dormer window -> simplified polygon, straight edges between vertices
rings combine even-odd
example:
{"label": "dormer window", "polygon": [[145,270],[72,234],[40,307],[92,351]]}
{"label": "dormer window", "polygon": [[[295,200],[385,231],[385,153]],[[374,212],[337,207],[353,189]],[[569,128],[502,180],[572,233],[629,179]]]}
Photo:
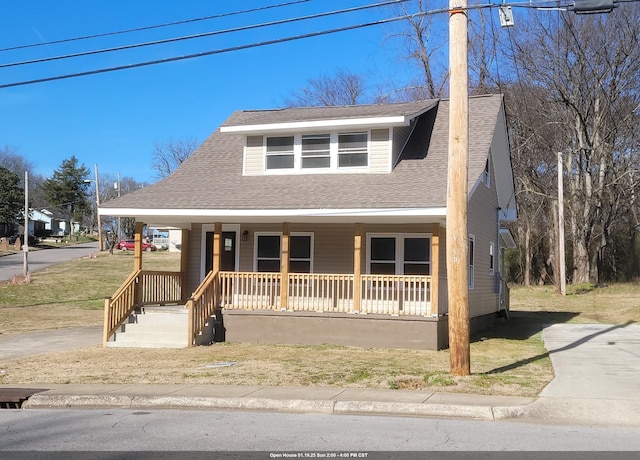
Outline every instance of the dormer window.
{"label": "dormer window", "polygon": [[331,143],[330,134],[320,134],[316,135],[302,135],[302,169],[313,168],[330,168],[330,147]]}
{"label": "dormer window", "polygon": [[271,137],[267,138],[266,147],[266,169],[290,169],[294,168],[294,136],[285,136],[281,137]]}
{"label": "dormer window", "polygon": [[358,166],[365,167],[368,165],[368,150],[367,145],[368,137],[366,132],[362,133],[351,133],[339,134],[338,139],[338,147],[339,167],[354,167]]}
{"label": "dormer window", "polygon": [[369,131],[341,133],[337,132],[303,133],[287,136],[266,136],[264,170],[283,173],[351,171],[357,169],[366,171],[370,162]]}

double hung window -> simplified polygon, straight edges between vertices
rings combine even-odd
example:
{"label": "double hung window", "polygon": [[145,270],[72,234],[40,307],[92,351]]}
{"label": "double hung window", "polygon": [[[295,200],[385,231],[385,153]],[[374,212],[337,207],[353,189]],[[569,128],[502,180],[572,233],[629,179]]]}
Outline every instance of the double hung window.
{"label": "double hung window", "polygon": [[375,234],[368,236],[368,270],[370,274],[407,275],[429,275],[431,263],[431,240],[429,235],[423,234]]}
{"label": "double hung window", "polygon": [[286,136],[266,136],[265,162],[264,166],[266,171],[275,171],[291,173],[303,171],[313,171],[335,172],[342,170],[352,170],[356,168],[366,168],[369,164],[369,132],[352,132],[305,133]]}
{"label": "double hung window", "polygon": [[302,169],[312,168],[329,168],[331,159],[330,154],[330,134],[320,134],[316,135],[303,135],[301,141]]}
{"label": "double hung window", "polygon": [[338,135],[338,165],[340,168],[347,167],[362,167],[368,165],[368,150],[367,143],[368,137],[366,132],[360,133],[346,133]]}
{"label": "double hung window", "polygon": [[[256,234],[255,263],[257,272],[281,272],[281,251],[282,235],[278,233],[266,233],[264,234]],[[293,273],[312,273],[313,234],[309,233],[301,233],[299,234],[291,234],[289,240],[289,270]]]}
{"label": "double hung window", "polygon": [[266,169],[290,169],[294,168],[294,136],[283,136],[281,137],[268,137],[266,144]]}

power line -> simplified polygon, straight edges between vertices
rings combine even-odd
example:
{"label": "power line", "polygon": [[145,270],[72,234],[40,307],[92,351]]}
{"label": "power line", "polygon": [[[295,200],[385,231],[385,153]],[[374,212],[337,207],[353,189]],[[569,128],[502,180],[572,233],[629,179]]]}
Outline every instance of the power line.
{"label": "power line", "polygon": [[191,35],[140,43],[109,48],[56,56],[16,62],[4,64],[0,64],[0,68],[5,68],[23,65],[53,61],[58,60],[78,57],[137,48],[180,41],[213,36],[229,33],[243,31],[312,19],[340,14],[349,13],[362,10],[387,6],[408,1],[409,0],[389,0],[389,1],[344,9],[291,18],[256,24]]}
{"label": "power line", "polygon": [[[395,17],[315,32],[299,35],[242,45],[197,53],[154,60],[125,65],[42,78],[9,83],[0,85],[0,89],[79,77],[148,66],[184,60],[213,55],[293,41],[341,32],[375,26],[408,19],[419,16],[439,14],[450,12],[451,8],[448,7],[429,11]],[[495,3],[472,5],[465,7],[466,11],[487,8],[496,8],[502,6],[518,7],[539,9],[544,8],[550,3],[548,0],[536,2],[531,0],[526,2],[493,4]],[[388,3],[398,3],[408,0],[396,0]],[[623,0],[627,2],[636,2],[640,0]]]}
{"label": "power line", "polygon": [[261,11],[269,9],[277,8],[310,1],[311,0],[296,0],[289,2],[243,10],[196,18],[142,27],[123,30],[70,38],[46,42],[21,45],[5,48],[1,48],[0,52],[16,50],[70,42],[123,34],[160,28],[202,21]]}

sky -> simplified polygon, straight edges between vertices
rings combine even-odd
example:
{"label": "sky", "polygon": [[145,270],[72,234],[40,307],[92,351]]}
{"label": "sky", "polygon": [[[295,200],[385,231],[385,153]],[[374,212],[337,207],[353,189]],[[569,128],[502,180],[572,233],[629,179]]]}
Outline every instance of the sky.
{"label": "sky", "polygon": [[402,40],[387,38],[399,29],[399,22],[178,61],[72,78],[2,88],[3,85],[218,50],[384,19],[396,15],[389,7],[372,9],[310,20],[158,45],[44,62],[6,66],[13,63],[214,31],[376,3],[384,0],[308,0],[276,8],[136,32],[9,50],[9,48],[187,20],[286,3],[293,0],[191,0],[180,2],[169,0],[113,0],[107,1],[31,0],[27,2],[4,2],[0,25],[0,147],[9,147],[32,164],[36,174],[48,177],[73,155],[93,172],[96,164],[101,175],[130,177],[140,182],[153,183],[157,178],[152,168],[154,144],[192,139],[200,144],[235,110],[278,108],[292,92],[306,86],[308,80],[335,73],[339,69],[363,75],[372,86],[401,85],[411,80],[416,70],[402,58],[405,53]]}

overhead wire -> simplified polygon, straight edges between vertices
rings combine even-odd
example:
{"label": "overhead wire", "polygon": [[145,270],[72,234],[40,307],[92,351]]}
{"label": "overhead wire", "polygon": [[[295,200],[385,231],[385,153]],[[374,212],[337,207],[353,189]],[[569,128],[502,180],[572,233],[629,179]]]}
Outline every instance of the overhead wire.
{"label": "overhead wire", "polygon": [[23,65],[32,64],[79,57],[124,50],[169,43],[230,33],[235,32],[244,31],[296,22],[358,11],[386,6],[408,1],[409,0],[390,0],[384,2],[337,10],[296,17],[249,25],[183,36],[121,46],[62,55],[48,57],[10,63],[0,64],[0,68],[5,68]]}
{"label": "overhead wire", "polygon": [[[22,81],[0,84],[0,89],[66,79],[136,68],[196,58],[282,43],[363,28],[409,19],[413,17],[451,12],[451,7],[446,7],[428,11],[411,14],[335,28],[286,37],[213,50],[140,62],[136,63],[78,72]],[[492,3],[469,5],[464,8],[466,11],[485,8],[494,8],[505,5],[515,7],[540,9],[550,3],[559,4],[548,0],[537,1],[530,0],[525,2],[503,3],[498,4]],[[399,3],[409,0],[393,0],[383,4]],[[293,17],[290,21],[301,20]],[[640,0],[625,0],[631,2],[636,2]]]}
{"label": "overhead wire", "polygon": [[122,30],[82,36],[37,43],[20,45],[4,48],[0,48],[0,52],[10,51],[51,45],[111,36],[162,28],[196,22],[256,12],[307,2],[312,0],[296,0],[287,2],[231,12],[171,22]]}

